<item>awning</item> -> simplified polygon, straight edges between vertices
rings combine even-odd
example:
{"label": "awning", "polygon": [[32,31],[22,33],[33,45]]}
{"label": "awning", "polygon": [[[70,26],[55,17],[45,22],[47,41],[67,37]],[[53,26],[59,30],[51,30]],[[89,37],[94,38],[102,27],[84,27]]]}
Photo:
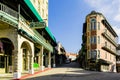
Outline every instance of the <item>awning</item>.
{"label": "awning", "polygon": [[[28,6],[34,14],[38,19],[40,22],[43,22],[43,19],[41,17],[32,4],[31,0],[24,0],[24,1]],[[55,37],[54,37],[47,26],[46,27],[45,29],[54,42],[56,43]]]}

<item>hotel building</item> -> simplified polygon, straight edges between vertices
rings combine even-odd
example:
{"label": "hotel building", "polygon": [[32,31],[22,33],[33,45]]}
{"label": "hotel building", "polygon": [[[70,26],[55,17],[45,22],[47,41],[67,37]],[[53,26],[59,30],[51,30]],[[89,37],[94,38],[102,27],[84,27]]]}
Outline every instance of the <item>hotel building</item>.
{"label": "hotel building", "polygon": [[114,31],[112,27],[103,15],[103,14],[98,12],[92,11],[91,13],[86,16],[86,19],[84,24],[83,25],[83,31],[82,42],[83,40],[82,45],[82,53],[84,57],[81,64],[87,69],[100,71],[109,72],[116,72],[116,53],[117,55],[116,51],[117,43],[116,43],[118,36],[115,31]]}
{"label": "hotel building", "polygon": [[13,78],[16,79],[21,77],[22,73],[26,72],[33,75],[36,70],[43,70],[46,68],[51,68],[51,66],[54,66],[55,68],[55,46],[57,46],[57,44],[55,38],[50,31],[48,27],[48,0],[0,0],[0,74],[10,73],[13,74]]}

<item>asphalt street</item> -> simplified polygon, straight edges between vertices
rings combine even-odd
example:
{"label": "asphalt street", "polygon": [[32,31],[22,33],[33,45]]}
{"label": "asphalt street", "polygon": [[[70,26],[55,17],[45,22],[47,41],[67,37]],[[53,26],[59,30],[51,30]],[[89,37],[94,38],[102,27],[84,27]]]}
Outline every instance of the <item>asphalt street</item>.
{"label": "asphalt street", "polygon": [[43,72],[39,74],[32,76],[26,79],[29,80],[120,80],[120,73],[105,72],[90,71],[84,70],[78,67],[80,66],[75,62],[71,62],[73,63],[65,64],[64,65],[60,67],[54,68],[45,72]]}

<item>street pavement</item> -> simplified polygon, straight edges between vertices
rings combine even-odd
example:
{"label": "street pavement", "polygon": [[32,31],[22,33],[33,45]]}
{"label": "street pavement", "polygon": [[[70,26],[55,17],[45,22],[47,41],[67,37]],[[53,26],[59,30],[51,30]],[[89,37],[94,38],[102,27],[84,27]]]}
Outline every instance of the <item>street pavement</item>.
{"label": "street pavement", "polygon": [[71,62],[73,63],[65,64],[63,66],[55,68],[53,68],[50,70],[43,72],[42,73],[31,76],[30,77],[25,79],[26,80],[120,80],[120,73],[105,72],[90,71],[84,70],[78,67],[80,66],[75,62]]}

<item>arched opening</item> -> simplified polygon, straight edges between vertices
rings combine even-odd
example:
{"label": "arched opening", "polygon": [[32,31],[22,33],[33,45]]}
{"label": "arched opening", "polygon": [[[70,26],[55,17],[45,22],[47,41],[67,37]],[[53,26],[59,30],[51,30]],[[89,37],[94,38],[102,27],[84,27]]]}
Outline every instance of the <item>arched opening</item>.
{"label": "arched opening", "polygon": [[5,73],[12,72],[13,66],[13,56],[12,51],[14,50],[14,46],[11,40],[7,38],[0,38],[0,73]]}
{"label": "arched opening", "polygon": [[24,71],[28,71],[30,68],[31,60],[32,52],[31,47],[29,43],[25,41],[26,42],[23,42],[21,46],[22,58],[22,69],[23,73]]}

